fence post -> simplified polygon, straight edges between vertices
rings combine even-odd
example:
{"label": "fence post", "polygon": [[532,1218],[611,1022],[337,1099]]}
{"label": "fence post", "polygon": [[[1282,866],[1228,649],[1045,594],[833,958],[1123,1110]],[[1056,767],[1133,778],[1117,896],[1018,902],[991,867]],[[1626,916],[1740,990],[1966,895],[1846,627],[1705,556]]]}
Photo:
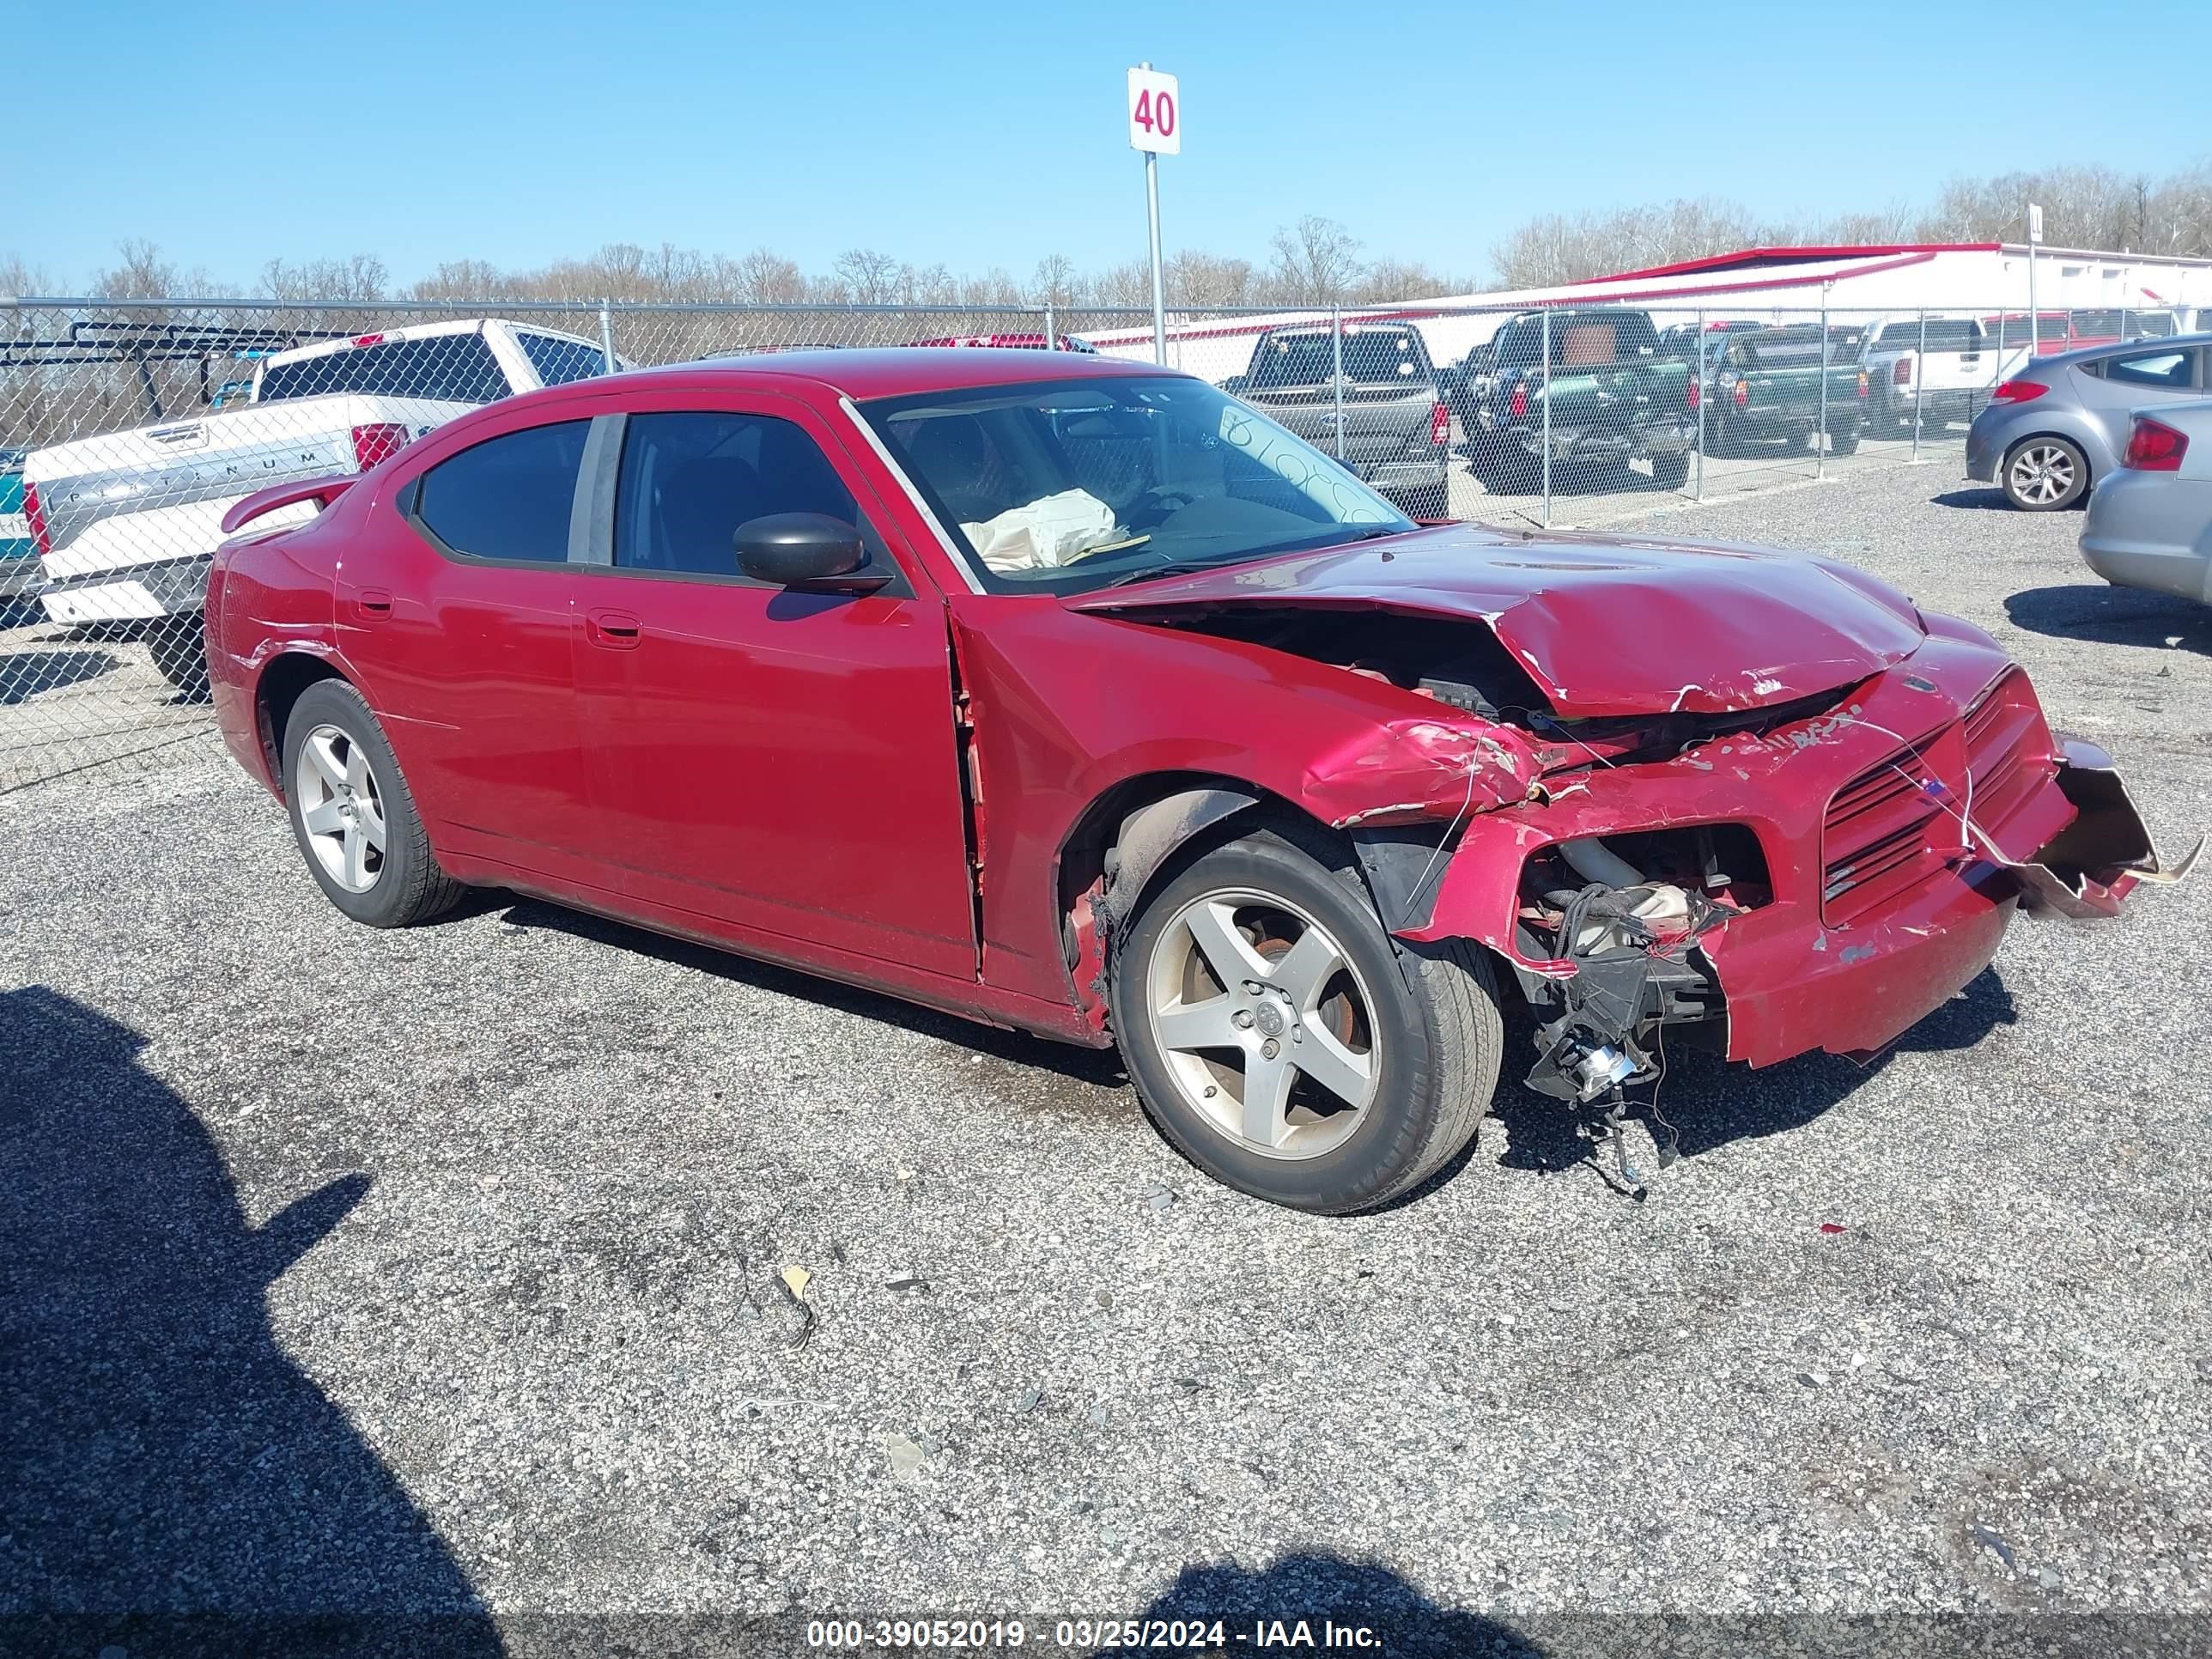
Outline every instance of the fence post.
{"label": "fence post", "polygon": [[1923,398],[1925,374],[1926,346],[1926,313],[1923,308],[1917,314],[1918,329],[1917,345],[1914,370],[1911,459],[1917,463],[1920,459],[1923,413]]}
{"label": "fence post", "polygon": [[1541,523],[1547,529],[1551,521],[1552,495],[1552,407],[1550,400],[1549,376],[1552,370],[1552,310],[1547,307],[1541,317],[1541,390],[1543,397],[1541,482],[1542,496]]}
{"label": "fence post", "polygon": [[1344,404],[1343,329],[1340,306],[1333,304],[1331,308],[1333,353],[1333,382],[1334,403],[1334,454],[1340,463],[1345,455],[1344,429],[1345,417]]}
{"label": "fence post", "polygon": [[1695,336],[1690,365],[1691,383],[1698,389],[1697,478],[1694,500],[1703,502],[1705,494],[1705,465],[1707,443],[1705,364],[1706,313],[1701,307],[1697,313]]}
{"label": "fence post", "polygon": [[1825,478],[1825,464],[1828,442],[1828,400],[1831,375],[1831,357],[1828,310],[1829,284],[1822,284],[1820,320],[1820,335],[1819,409],[1819,422],[1815,444],[1815,480]]}
{"label": "fence post", "polygon": [[1992,378],[1991,398],[1993,402],[1996,387],[2003,381],[2006,360],[2006,314],[2002,307],[1997,319],[1996,358]]}
{"label": "fence post", "polygon": [[603,370],[609,374],[617,372],[617,359],[613,343],[610,300],[602,298],[599,315],[603,357]]}
{"label": "fence post", "polygon": [[1043,306],[1043,325],[1044,349],[1048,350],[1057,349],[1054,306],[1048,297]]}

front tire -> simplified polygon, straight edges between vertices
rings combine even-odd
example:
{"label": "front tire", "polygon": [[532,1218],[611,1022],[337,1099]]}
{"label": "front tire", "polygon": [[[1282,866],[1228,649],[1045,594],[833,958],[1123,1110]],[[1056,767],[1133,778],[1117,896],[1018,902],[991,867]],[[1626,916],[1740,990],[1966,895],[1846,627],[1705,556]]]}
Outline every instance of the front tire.
{"label": "front tire", "polygon": [[2074,505],[2087,492],[2090,481],[2087,459],[2077,447],[2064,439],[2046,435],[2029,438],[2014,446],[2006,455],[2000,476],[2004,494],[2014,507],[2029,512],[2058,511]]}
{"label": "front tire", "polygon": [[1288,822],[1182,858],[1146,898],[1116,957],[1110,990],[1114,1028],[1141,1103],[1161,1133],[1193,1164],[1234,1189],[1288,1206],[1332,1215],[1373,1208],[1418,1186],[1463,1148],[1480,1128],[1498,1075],[1503,1030],[1488,959],[1467,940],[1425,947],[1395,945],[1383,929],[1357,867],[1335,837]]}
{"label": "front tire", "polygon": [[431,920],[452,908],[465,890],[438,867],[419,813],[385,735],[365,701],[350,684],[336,678],[317,682],[298,697],[287,723],[283,759],[286,799],[295,836],[309,871],[333,905],[354,921],[376,927],[403,927]]}

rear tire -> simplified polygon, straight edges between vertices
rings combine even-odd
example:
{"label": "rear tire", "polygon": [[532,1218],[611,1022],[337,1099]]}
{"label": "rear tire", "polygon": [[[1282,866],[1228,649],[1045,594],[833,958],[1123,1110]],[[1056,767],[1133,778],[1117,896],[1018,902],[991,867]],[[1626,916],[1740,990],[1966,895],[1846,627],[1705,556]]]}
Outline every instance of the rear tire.
{"label": "rear tire", "polygon": [[2020,441],[2007,453],[1998,477],[2004,494],[2015,508],[2031,512],[2058,511],[2074,506],[2087,495],[2090,483],[2089,469],[2084,453],[2069,441],[2051,435],[2039,435]]}
{"label": "rear tire", "polygon": [[1690,455],[1686,453],[1655,455],[1650,458],[1655,487],[1663,490],[1679,490],[1686,484],[1690,466]]}
{"label": "rear tire", "polygon": [[187,699],[204,702],[211,696],[204,612],[195,611],[161,618],[149,624],[144,635],[155,671]]}
{"label": "rear tire", "polygon": [[1854,422],[1830,434],[1829,439],[1830,453],[1840,458],[1854,454],[1859,447],[1861,434],[1860,426]]}
{"label": "rear tire", "polygon": [[1419,1185],[1467,1146],[1486,1113],[1501,1064],[1502,1024],[1490,963],[1479,947],[1460,939],[1427,947],[1396,945],[1384,931],[1360,874],[1340,839],[1288,819],[1174,862],[1145,899],[1116,956],[1109,989],[1114,1028],[1141,1103],[1164,1137],[1207,1175],[1245,1194],[1312,1212],[1342,1214],[1376,1207]]}
{"label": "rear tire", "polygon": [[465,890],[437,866],[423,823],[381,727],[359,692],[343,679],[328,678],[313,683],[295,702],[286,725],[282,777],[294,835],[309,871],[333,905],[354,921],[376,927],[400,927],[428,921],[452,908]]}

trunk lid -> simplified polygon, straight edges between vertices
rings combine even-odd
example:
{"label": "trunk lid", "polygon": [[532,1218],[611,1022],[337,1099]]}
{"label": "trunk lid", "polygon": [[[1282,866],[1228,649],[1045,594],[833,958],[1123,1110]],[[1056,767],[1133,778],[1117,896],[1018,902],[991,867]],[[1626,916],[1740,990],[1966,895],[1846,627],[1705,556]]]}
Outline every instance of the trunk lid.
{"label": "trunk lid", "polygon": [[1289,556],[1067,599],[1070,609],[1169,623],[1230,608],[1322,608],[1453,618],[1488,628],[1536,681],[1559,714],[1571,719],[1682,712],[1722,714],[1767,707],[1845,687],[1896,665],[1921,647],[1926,635],[1910,602],[1865,574],[1836,562],[1741,546],[1560,534],[1526,537],[1464,524],[1429,529],[1347,547]]}

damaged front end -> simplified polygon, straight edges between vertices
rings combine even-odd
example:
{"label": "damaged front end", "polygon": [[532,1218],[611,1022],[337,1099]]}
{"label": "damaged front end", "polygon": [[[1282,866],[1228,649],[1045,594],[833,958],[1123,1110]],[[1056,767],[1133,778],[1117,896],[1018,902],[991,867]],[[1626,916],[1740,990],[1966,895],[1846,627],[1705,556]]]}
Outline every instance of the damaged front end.
{"label": "damaged front end", "polygon": [[1974,978],[1993,957],[2014,910],[2078,917],[2112,915],[2136,883],[2179,880],[2203,848],[2168,867],[2103,751],[2052,735],[2027,677],[1979,629],[1929,616],[1861,572],[1730,549],[1659,549],[1593,540],[1536,548],[1468,541],[1252,577],[1194,578],[1170,594],[1085,600],[1083,605],[1328,665],[1401,694],[1364,732],[1309,750],[1297,804],[1350,836],[1387,930],[1410,943],[1469,939],[1509,965],[1537,1020],[1530,1087],[1582,1108],[1605,1103],[1616,1127],[1623,1090],[1660,1077],[1669,1042],[1699,1046],[1758,1067],[1819,1049],[1863,1059],[1881,1053]]}

